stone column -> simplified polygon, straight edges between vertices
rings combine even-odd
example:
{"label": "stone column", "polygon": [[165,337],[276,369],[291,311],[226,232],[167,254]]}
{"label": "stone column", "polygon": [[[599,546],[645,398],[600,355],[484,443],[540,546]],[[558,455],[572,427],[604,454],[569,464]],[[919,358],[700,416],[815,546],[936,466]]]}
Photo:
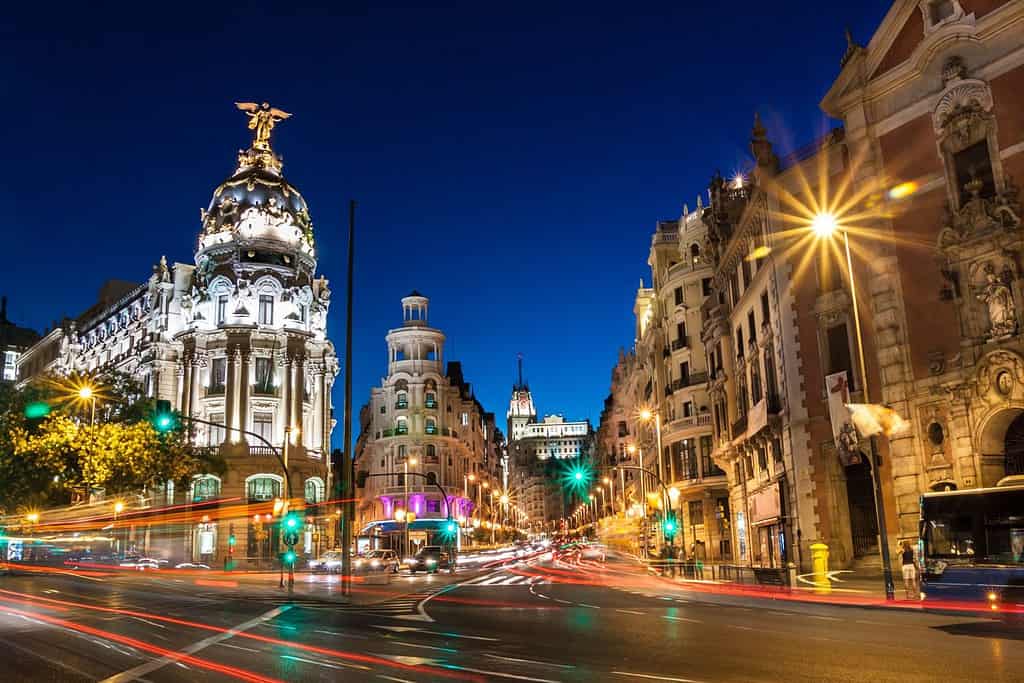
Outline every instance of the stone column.
{"label": "stone column", "polygon": [[228,443],[233,443],[238,439],[238,433],[233,429],[237,426],[236,419],[236,410],[237,389],[236,385],[237,373],[236,349],[233,344],[227,347],[226,362],[225,414],[225,424]]}
{"label": "stone column", "polygon": [[[251,389],[250,376],[250,365],[251,351],[248,347],[240,351],[239,375],[238,390],[238,424],[239,428],[245,430],[249,430],[249,394]],[[239,441],[246,444],[248,440],[244,434],[239,434]]]}
{"label": "stone column", "polygon": [[[297,426],[302,429],[302,420],[303,412],[302,407],[304,391],[304,358],[297,356],[293,361],[291,367],[291,375],[292,389],[290,398],[292,403],[290,421],[291,426]],[[295,445],[301,444],[303,436],[300,430],[300,438]]]}
{"label": "stone column", "polygon": [[193,355],[189,354],[184,358],[183,367],[182,389],[179,406],[180,410],[184,416],[188,417],[191,415],[192,397],[192,391],[194,368],[195,359]]}

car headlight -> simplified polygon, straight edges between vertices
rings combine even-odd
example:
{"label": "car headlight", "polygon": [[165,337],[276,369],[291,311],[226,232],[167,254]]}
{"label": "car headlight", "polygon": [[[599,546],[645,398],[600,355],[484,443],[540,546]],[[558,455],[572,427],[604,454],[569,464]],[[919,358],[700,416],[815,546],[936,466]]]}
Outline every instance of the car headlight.
{"label": "car headlight", "polygon": [[426,562],[427,565],[434,565],[438,562],[434,559],[427,559]]}
{"label": "car headlight", "polygon": [[374,567],[379,567],[380,565],[380,561],[375,559],[371,561],[371,566]]}

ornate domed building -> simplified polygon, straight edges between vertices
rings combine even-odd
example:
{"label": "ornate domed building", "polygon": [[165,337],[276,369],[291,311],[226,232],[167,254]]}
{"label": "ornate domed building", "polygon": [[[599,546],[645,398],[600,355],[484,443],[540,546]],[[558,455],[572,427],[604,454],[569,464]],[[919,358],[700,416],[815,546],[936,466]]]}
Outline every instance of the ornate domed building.
{"label": "ornate domed building", "polygon": [[[143,548],[151,555],[220,563],[228,551],[228,535],[236,536],[235,559],[273,558],[277,551],[277,536],[252,521],[276,497],[304,498],[308,503],[324,502],[328,488],[330,439],[332,425],[331,389],[339,368],[336,355],[325,329],[331,294],[326,278],[317,277],[312,223],[304,198],[281,174],[282,162],[268,144],[272,125],[289,115],[266,105],[242,104],[256,133],[251,147],[239,153],[237,170],[216,188],[207,209],[201,211],[201,226],[193,264],[158,262],[146,283],[109,282],[102,288],[99,302],[77,319],[65,321],[19,358],[19,380],[26,381],[39,374],[120,370],[140,379],[151,397],[169,400],[183,416],[194,419],[196,443],[221,450],[229,466],[224,476],[198,476],[188,491],[176,491],[170,482],[161,492],[142,497],[147,505],[195,503],[221,497],[242,498],[253,512],[232,522],[201,523],[183,538]],[[300,549],[313,554],[328,525],[312,521]]]}

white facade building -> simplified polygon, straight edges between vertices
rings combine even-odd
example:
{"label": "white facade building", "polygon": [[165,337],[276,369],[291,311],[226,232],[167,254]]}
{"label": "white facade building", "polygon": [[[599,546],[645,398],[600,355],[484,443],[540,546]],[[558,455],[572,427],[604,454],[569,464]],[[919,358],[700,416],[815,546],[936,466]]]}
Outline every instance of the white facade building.
{"label": "white facade building", "polygon": [[[332,418],[331,389],[339,367],[333,346],[326,336],[326,320],[331,294],[326,278],[317,277],[312,223],[303,196],[281,174],[282,162],[270,147],[267,137],[258,135],[250,148],[239,153],[237,169],[215,189],[207,209],[201,211],[201,226],[193,263],[169,263],[162,257],[143,284],[112,281],[104,285],[97,303],[82,315],[54,329],[19,358],[19,381],[26,382],[42,374],[94,373],[105,370],[123,371],[141,382],[151,398],[168,400],[183,416],[211,422],[216,426],[195,424],[196,444],[219,449],[229,465],[225,477],[198,476],[188,492],[176,492],[171,485],[150,500],[156,504],[195,503],[224,496],[240,497],[260,513],[273,498],[289,495],[315,504],[326,500]],[[202,523],[184,540],[184,547],[148,548],[150,554],[216,561],[226,553],[229,531],[237,537],[235,557],[266,558],[277,552],[277,534],[256,533],[249,514],[234,523]],[[283,471],[272,449],[288,450],[288,472]],[[309,540],[321,530],[309,528],[303,550],[314,553]]]}

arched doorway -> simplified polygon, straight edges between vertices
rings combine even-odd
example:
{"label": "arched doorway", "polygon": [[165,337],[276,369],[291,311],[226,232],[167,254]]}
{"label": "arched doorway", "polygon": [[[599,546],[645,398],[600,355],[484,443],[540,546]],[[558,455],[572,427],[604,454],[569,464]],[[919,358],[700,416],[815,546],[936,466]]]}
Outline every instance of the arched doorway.
{"label": "arched doorway", "polygon": [[1001,479],[1007,476],[1024,474],[1024,410],[1018,407],[1002,409],[996,412],[984,423],[979,442],[981,473],[981,485],[985,487],[995,486]]}
{"label": "arched doorway", "polygon": [[859,463],[849,465],[845,468],[847,493],[849,508],[853,555],[857,558],[878,553],[878,530],[874,499],[874,491],[870,467],[866,457],[861,456]]}
{"label": "arched doorway", "polygon": [[1008,426],[1004,440],[1004,450],[1005,476],[1024,475],[1024,413],[1020,413]]}

